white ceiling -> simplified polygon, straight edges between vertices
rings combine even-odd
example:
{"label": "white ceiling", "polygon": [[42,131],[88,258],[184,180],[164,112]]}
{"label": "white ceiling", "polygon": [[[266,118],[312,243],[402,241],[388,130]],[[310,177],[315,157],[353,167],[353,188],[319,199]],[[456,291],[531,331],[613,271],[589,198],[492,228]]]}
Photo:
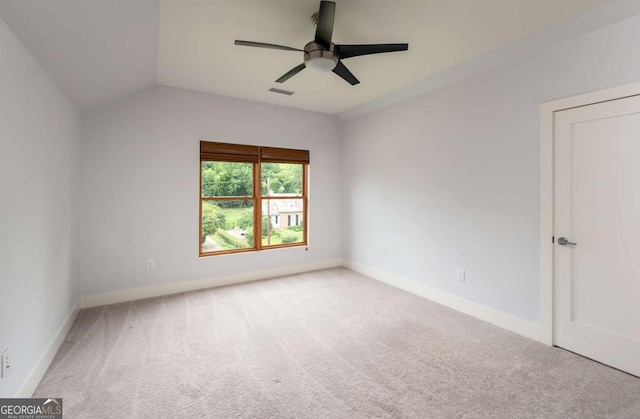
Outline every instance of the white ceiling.
{"label": "white ceiling", "polygon": [[33,54],[57,81],[68,97],[83,110],[116,98],[149,85],[156,83],[158,38],[158,0],[0,0],[0,15]]}
{"label": "white ceiling", "polygon": [[[409,43],[409,51],[352,58],[343,61],[362,83],[353,87],[332,73],[318,74],[305,70],[282,85],[273,81],[302,61],[302,53],[235,46],[234,39],[272,43],[301,48],[315,36],[310,17],[318,9],[318,0],[0,0],[0,15],[60,84],[68,96],[84,110],[155,83],[334,114],[341,113],[488,52],[492,51],[566,20],[589,9],[613,0],[337,0],[333,42],[338,43]],[[288,97],[266,92],[272,86],[294,91],[295,95]]]}

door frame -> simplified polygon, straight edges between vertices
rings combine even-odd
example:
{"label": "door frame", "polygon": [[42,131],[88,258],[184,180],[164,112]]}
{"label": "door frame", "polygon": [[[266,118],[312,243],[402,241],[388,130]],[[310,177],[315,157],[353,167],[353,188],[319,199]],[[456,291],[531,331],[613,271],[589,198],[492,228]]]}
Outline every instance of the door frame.
{"label": "door frame", "polygon": [[554,263],[553,257],[554,217],[554,135],[555,131],[554,120],[555,113],[564,110],[640,95],[640,82],[633,83],[543,103],[540,106],[540,265],[540,313],[539,317],[540,331],[540,341],[548,346],[553,346],[553,308],[554,297],[553,293],[554,285],[553,271]]}

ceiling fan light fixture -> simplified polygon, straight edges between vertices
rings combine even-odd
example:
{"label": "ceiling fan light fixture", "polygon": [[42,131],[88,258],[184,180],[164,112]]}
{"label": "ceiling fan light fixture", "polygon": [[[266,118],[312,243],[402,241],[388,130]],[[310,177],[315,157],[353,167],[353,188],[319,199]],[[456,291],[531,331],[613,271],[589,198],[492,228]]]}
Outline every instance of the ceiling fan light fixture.
{"label": "ceiling fan light fixture", "polygon": [[326,73],[332,71],[336,66],[338,60],[334,57],[328,58],[330,57],[317,57],[309,60],[305,63],[307,68],[315,72],[320,73]]}
{"label": "ceiling fan light fixture", "polygon": [[304,62],[306,67],[317,73],[326,73],[331,71],[337,66],[339,58],[334,51],[335,46],[333,43],[328,50],[316,42],[309,42],[304,49]]}

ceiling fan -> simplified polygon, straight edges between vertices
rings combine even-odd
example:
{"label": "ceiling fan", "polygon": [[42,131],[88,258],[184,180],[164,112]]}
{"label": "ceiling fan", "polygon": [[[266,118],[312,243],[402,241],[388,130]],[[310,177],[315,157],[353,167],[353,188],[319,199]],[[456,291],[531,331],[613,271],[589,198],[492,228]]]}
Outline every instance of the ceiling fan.
{"label": "ceiling fan", "polygon": [[316,26],[316,32],[314,40],[306,44],[303,50],[291,47],[265,43],[239,40],[235,40],[235,45],[301,52],[304,52],[304,63],[295,67],[280,77],[276,82],[283,83],[307,67],[317,72],[327,72],[332,71],[352,85],[360,84],[359,80],[352,74],[342,62],[342,60],[353,57],[365,55],[409,50],[407,43],[355,45],[337,45],[331,42],[335,11],[335,2],[322,0],[320,4],[319,12],[313,15],[311,19]]}

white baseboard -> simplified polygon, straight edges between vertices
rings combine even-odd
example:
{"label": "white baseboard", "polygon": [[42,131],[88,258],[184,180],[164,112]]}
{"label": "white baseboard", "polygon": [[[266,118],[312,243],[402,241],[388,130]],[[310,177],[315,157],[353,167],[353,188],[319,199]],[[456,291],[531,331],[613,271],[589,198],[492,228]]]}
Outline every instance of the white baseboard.
{"label": "white baseboard", "polygon": [[34,392],[48,368],[72,326],[80,310],[80,300],[78,299],[69,314],[60,326],[51,340],[35,364],[30,371],[27,377],[20,387],[15,396],[17,398],[31,398]]}
{"label": "white baseboard", "polygon": [[470,301],[435,289],[409,280],[405,278],[386,272],[349,260],[345,260],[344,266],[355,271],[372,278],[422,297],[455,310],[503,328],[539,342],[541,338],[539,325],[527,321],[499,311]]}
{"label": "white baseboard", "polygon": [[246,282],[293,274],[306,272],[334,267],[343,265],[343,259],[334,259],[302,265],[289,266],[285,267],[206,279],[179,282],[127,289],[93,294],[82,296],[80,305],[82,309],[92,307],[125,302],[197,290]]}

